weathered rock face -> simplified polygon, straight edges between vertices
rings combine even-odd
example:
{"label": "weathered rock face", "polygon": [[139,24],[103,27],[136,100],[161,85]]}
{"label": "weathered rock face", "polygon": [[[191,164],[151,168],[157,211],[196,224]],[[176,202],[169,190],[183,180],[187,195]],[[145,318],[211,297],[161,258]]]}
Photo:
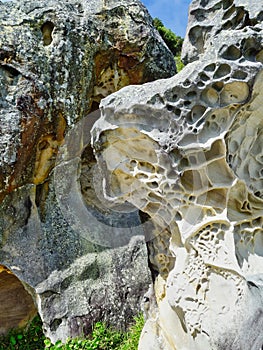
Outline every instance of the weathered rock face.
{"label": "weathered rock face", "polygon": [[[96,108],[102,98],[128,84],[138,84],[173,75],[175,71],[174,59],[152,25],[150,16],[144,6],[136,0],[58,1],[49,0],[44,2],[26,1],[0,3],[0,204],[0,264],[15,274],[30,293],[43,320],[47,335],[53,340],[78,334],[91,326],[91,321],[104,320],[124,328],[132,315],[138,311],[141,298],[150,280],[147,268],[147,255],[141,234],[140,219],[136,207],[132,213],[102,206],[94,186],[96,181],[95,161],[89,142],[89,129],[94,121],[94,114],[85,130],[80,121]],[[8,325],[3,331],[12,326],[16,326],[33,315],[30,308],[28,315],[15,315],[16,304],[8,314],[0,314],[0,325],[8,318]],[[7,290],[0,284],[0,296]],[[108,231],[114,235],[114,241],[110,242]],[[126,278],[136,273],[137,277],[133,280]],[[58,152],[62,143],[64,148]]]}
{"label": "weathered rock face", "polygon": [[151,20],[147,12],[137,0],[131,4],[124,1],[112,2],[96,1],[92,2],[86,1],[74,3],[50,1],[37,5],[29,1],[1,4],[1,81],[3,88],[1,92],[1,164],[3,168],[1,179],[1,199],[8,192],[27,183],[42,184],[47,177],[53,164],[52,160],[58,147],[62,143],[65,129],[97,107],[100,99],[128,84],[141,83],[174,74],[174,63],[172,57],[157,34],[150,25]]}
{"label": "weathered rock face", "polygon": [[190,21],[184,49],[185,61],[191,62],[177,76],[138,87],[127,87],[103,100],[101,107],[102,117],[93,127],[93,144],[100,167],[104,173],[105,183],[104,191],[106,199],[121,203],[128,201],[147,214],[143,227],[147,235],[149,259],[155,282],[147,304],[148,320],[141,338],[140,349],[193,350],[202,349],[261,349],[263,342],[262,328],[263,322],[263,191],[262,155],[263,119],[263,87],[262,2],[195,0],[190,7]]}
{"label": "weathered rock face", "polygon": [[132,238],[130,244],[127,246],[114,249],[114,254],[110,249],[100,253],[91,253],[77,259],[67,268],[59,272],[55,271],[51,273],[49,277],[36,287],[36,292],[38,295],[38,302],[37,304],[39,313],[44,316],[44,326],[48,325],[47,334],[54,339],[64,339],[69,336],[91,332],[94,322],[100,320],[125,329],[128,327],[134,314],[139,311],[142,304],[142,298],[146,290],[145,281],[148,287],[149,281],[149,275],[145,261],[147,254],[145,251],[145,244],[140,236]]}
{"label": "weathered rock face", "polygon": [[[215,50],[220,52],[220,56],[224,59],[238,60],[242,61],[242,57],[249,61],[261,51],[260,42],[254,40],[252,35],[250,39],[245,39],[239,46],[235,46],[238,42],[231,45],[226,42],[220,44],[213,40],[219,35],[225,37],[225,33],[234,31],[238,32],[253,27],[255,31],[260,31],[258,25],[262,20],[262,6],[259,2],[246,0],[227,0],[219,2],[215,0],[207,0],[201,1],[197,0],[193,0],[190,8],[186,38],[182,52],[182,59],[186,64],[198,59],[207,51],[212,52],[211,46],[216,45]],[[262,56],[257,59],[262,62]]]}

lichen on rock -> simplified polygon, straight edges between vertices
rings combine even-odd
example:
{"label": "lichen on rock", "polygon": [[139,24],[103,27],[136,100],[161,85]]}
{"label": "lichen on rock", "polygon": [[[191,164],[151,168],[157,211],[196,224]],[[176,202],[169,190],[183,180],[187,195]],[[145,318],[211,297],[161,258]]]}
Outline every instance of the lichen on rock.
{"label": "lichen on rock", "polygon": [[101,117],[93,127],[93,145],[98,163],[105,179],[104,196],[120,204],[128,201],[146,214],[144,228],[146,232],[149,260],[154,280],[154,293],[147,305],[148,317],[141,339],[139,349],[190,349],[261,349],[263,342],[262,333],[263,259],[262,132],[263,128],[262,93],[262,3],[238,0],[222,1],[206,0],[193,0],[189,10],[190,19],[183,50],[184,61],[188,64],[180,73],[169,79],[138,86],[129,86],[103,100],[101,104]]}
{"label": "lichen on rock", "polygon": [[[152,24],[152,20],[146,8],[137,0],[131,2],[127,0],[93,1],[81,0],[73,2],[65,1],[17,1],[0,3],[0,204],[0,264],[6,266],[21,281],[29,286],[31,296],[43,321],[46,334],[54,341],[81,334],[84,328],[89,329],[92,321],[106,321],[120,328],[126,328],[133,315],[140,309],[140,301],[150,281],[138,210],[134,207],[134,213],[120,215],[112,210],[105,211],[96,195],[93,183],[95,160],[88,142],[84,146],[76,133],[78,123],[98,108],[101,99],[129,84],[139,84],[171,76],[175,73],[174,59]],[[107,238],[107,230],[115,232],[126,222],[132,222],[133,228],[128,228],[131,241],[120,242],[114,246],[105,245],[100,241],[89,241],[93,233]],[[95,225],[88,221],[84,232],[71,222],[70,213],[74,212],[75,197],[82,201],[84,209],[94,218]],[[76,149],[75,159],[63,161],[63,150],[71,131],[75,135],[69,149]],[[63,207],[59,190],[76,189],[69,206]],[[129,269],[136,272],[141,277],[131,281],[125,277],[132,274]],[[77,171],[71,186],[69,170]],[[83,134],[86,138],[90,131],[85,129]],[[10,310],[10,328],[12,325],[12,310]],[[18,326],[14,316],[13,326]],[[70,193],[63,192],[64,199]],[[58,170],[65,169],[64,174]],[[83,302],[80,306],[76,300]],[[96,278],[103,280],[101,284]]]}

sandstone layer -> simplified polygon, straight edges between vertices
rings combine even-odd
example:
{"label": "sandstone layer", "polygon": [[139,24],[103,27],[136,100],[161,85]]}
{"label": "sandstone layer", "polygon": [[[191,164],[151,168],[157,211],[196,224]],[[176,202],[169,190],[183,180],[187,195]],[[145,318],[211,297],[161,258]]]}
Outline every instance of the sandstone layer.
{"label": "sandstone layer", "polygon": [[[82,143],[78,133],[81,120],[91,112],[96,110],[101,99],[129,84],[137,84],[171,76],[175,73],[175,65],[173,57],[152,25],[152,21],[145,7],[138,0],[54,1],[18,1],[0,3],[0,237],[0,264],[5,271],[0,274],[0,296],[10,307],[0,313],[1,332],[5,332],[8,328],[23,324],[31,317],[34,303],[43,321],[46,334],[54,341],[89,331],[94,321],[102,320],[124,329],[134,314],[138,312],[141,299],[150,281],[147,265],[147,255],[142,236],[138,211],[120,213],[102,206],[94,188],[95,160],[89,144],[89,130],[85,130],[86,143]],[[78,207],[74,207],[76,198],[93,220],[81,227],[75,224],[78,219]],[[25,287],[32,299],[22,313],[18,307]],[[71,143],[69,149],[75,151],[71,159],[58,155],[60,146],[67,145],[68,139]],[[99,238],[107,235],[107,229],[126,238],[112,243]],[[7,291],[15,280],[19,293],[15,301]],[[75,192],[68,204],[73,188]],[[67,182],[73,177],[72,186]]]}
{"label": "sandstone layer", "polygon": [[154,279],[154,287],[147,297],[147,320],[140,342],[140,350],[205,350],[219,349],[230,350],[250,349],[257,350],[262,349],[263,339],[262,329],[263,321],[263,171],[263,111],[262,107],[263,95],[263,27],[262,22],[263,10],[261,1],[233,0],[194,0],[190,7],[187,34],[183,50],[183,56],[186,66],[181,72],[172,78],[138,86],[129,86],[103,100],[101,104],[101,118],[93,127],[93,145],[100,168],[104,175],[103,190],[107,201],[122,204],[129,202],[145,213],[142,226],[146,235],[150,265]]}

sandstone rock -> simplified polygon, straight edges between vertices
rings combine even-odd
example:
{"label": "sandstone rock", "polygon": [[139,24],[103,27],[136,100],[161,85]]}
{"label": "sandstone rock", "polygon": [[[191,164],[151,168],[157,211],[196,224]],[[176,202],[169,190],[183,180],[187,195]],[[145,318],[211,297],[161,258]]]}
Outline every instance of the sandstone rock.
{"label": "sandstone rock", "polygon": [[[217,43],[214,39],[217,35],[224,36],[224,33],[233,30],[243,30],[247,27],[257,27],[257,24],[262,21],[262,5],[259,1],[239,0],[227,0],[219,3],[215,0],[203,1],[193,0],[190,6],[187,30],[182,53],[182,60],[186,63],[199,59],[205,51],[210,51],[210,47],[212,42],[216,47]],[[244,42],[241,48],[242,53],[238,47],[232,46],[225,43],[221,49],[225,51],[227,48],[226,52],[222,53],[222,58],[226,58],[239,59],[243,56],[250,61],[253,55],[252,48],[255,44],[260,53],[260,44],[251,38],[252,42],[248,43]]]}
{"label": "sandstone rock", "polygon": [[32,317],[36,315],[37,310],[30,294],[24,287],[17,277],[4,267],[0,265],[0,282],[1,286],[0,303],[0,311],[1,319],[0,330],[0,334],[6,333],[10,328],[17,327],[21,327],[25,326]]}
{"label": "sandstone rock", "polygon": [[[121,328],[125,328],[132,315],[140,309],[140,299],[150,283],[146,250],[143,241],[138,211],[135,207],[132,213],[103,207],[92,183],[96,177],[95,160],[89,145],[89,129],[84,129],[85,144],[78,138],[82,119],[95,110],[102,98],[128,84],[138,84],[173,75],[176,71],[173,57],[151,24],[151,19],[145,7],[137,0],[131,2],[127,0],[91,1],[82,0],[73,2],[48,0],[44,1],[14,1],[0,4],[0,183],[0,263],[16,276],[30,293],[44,322],[46,333],[53,341],[78,334],[91,327],[91,323],[103,319]],[[8,327],[17,326],[16,302],[9,314],[0,314],[0,324],[8,318]],[[112,244],[108,238],[108,230],[116,239]],[[7,289],[0,284],[0,296]],[[127,276],[132,276],[136,272],[137,278],[131,281]],[[64,152],[69,150],[72,157],[66,158]],[[82,205],[80,213],[74,203]],[[28,319],[32,316],[30,308]],[[78,225],[79,218],[83,225]]]}
{"label": "sandstone rock", "polygon": [[93,145],[100,168],[104,175],[104,192],[106,200],[121,204],[128,201],[145,213],[143,228],[146,232],[149,260],[154,280],[154,297],[147,298],[147,312],[148,318],[140,343],[140,350],[156,349],[175,350],[250,349],[257,350],[262,348],[263,298],[263,223],[262,219],[263,209],[262,137],[263,133],[263,87],[262,2],[234,1],[194,0],[190,8],[190,22],[184,48],[185,61],[190,62],[180,73],[169,79],[154,82],[137,87],[129,86],[103,100],[101,104],[101,118],[93,127]]}

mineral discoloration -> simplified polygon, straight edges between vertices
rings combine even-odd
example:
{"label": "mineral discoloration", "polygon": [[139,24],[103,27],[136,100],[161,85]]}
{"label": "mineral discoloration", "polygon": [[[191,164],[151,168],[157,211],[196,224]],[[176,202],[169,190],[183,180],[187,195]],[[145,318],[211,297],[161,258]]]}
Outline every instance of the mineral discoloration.
{"label": "mineral discoloration", "polygon": [[[54,341],[82,333],[81,320],[89,324],[102,319],[124,329],[134,313],[138,312],[140,301],[150,282],[147,266],[147,259],[142,237],[129,246],[127,239],[125,248],[117,252],[124,258],[122,268],[129,276],[130,254],[136,260],[133,268],[143,278],[134,280],[132,284],[125,280],[111,284],[110,282],[117,273],[122,259],[115,259],[115,249],[109,250],[106,255],[109,265],[104,277],[104,285],[96,281],[89,285],[89,270],[70,279],[60,271],[68,271],[78,258],[84,257],[88,262],[90,253],[100,258],[100,253],[107,248],[91,242],[86,237],[95,232],[102,236],[106,234],[105,224],[102,231],[100,225],[85,227],[85,237],[73,227],[71,221],[66,218],[67,212],[74,211],[74,200],[65,210],[61,206],[56,195],[56,187],[63,186],[68,173],[64,172],[59,180],[55,178],[56,160],[61,148],[66,142],[66,135],[75,128],[78,122],[98,108],[100,100],[128,84],[138,84],[171,76],[175,73],[174,58],[152,25],[152,21],[145,7],[138,0],[90,1],[82,0],[75,2],[49,0],[44,2],[18,1],[0,3],[0,204],[0,263],[12,270],[12,266],[18,266],[16,277],[36,290],[39,283],[43,291],[46,279],[50,289],[45,295],[33,293],[48,336]],[[85,205],[95,216],[103,219],[111,230],[121,225],[126,219],[102,210],[93,187],[89,182],[93,177],[89,171],[96,163],[92,160],[90,164],[82,163],[81,185],[78,175],[75,179],[76,196],[81,199],[83,194]],[[139,215],[137,210],[128,222],[135,220],[137,224],[130,230],[130,236],[141,235]],[[121,317],[111,317],[109,312],[113,310],[118,298]],[[17,326],[16,320],[10,313],[8,327]],[[70,301],[84,299],[85,303],[78,307]],[[76,159],[86,150],[75,140],[79,147]],[[60,285],[58,299],[55,286],[58,280]],[[110,297],[100,298],[108,290]],[[139,254],[133,255],[137,245]],[[71,168],[65,161],[64,169]],[[89,136],[89,129],[83,133]],[[85,289],[79,286],[85,283]]]}
{"label": "mineral discoloration", "polygon": [[[2,96],[1,100],[3,117],[0,148],[1,152],[1,164],[5,171],[0,187],[1,194],[31,181],[34,168],[40,166],[36,146],[40,143],[43,135],[53,134],[54,142],[62,142],[56,139],[56,124],[61,123],[57,116],[62,115],[66,122],[67,129],[97,106],[101,98],[129,84],[136,84],[171,75],[176,71],[172,57],[150,24],[151,20],[145,8],[136,0],[131,6],[123,2],[94,6],[87,5],[85,1],[73,6],[62,2],[58,4],[50,0],[50,2],[36,6],[32,3],[23,3],[1,4],[1,21],[0,52]],[[49,171],[42,174],[42,182],[47,178]],[[155,55],[168,58],[155,59]],[[25,167],[30,169],[25,176]],[[12,116],[12,128],[9,124]],[[8,166],[12,165],[12,171]]]}

